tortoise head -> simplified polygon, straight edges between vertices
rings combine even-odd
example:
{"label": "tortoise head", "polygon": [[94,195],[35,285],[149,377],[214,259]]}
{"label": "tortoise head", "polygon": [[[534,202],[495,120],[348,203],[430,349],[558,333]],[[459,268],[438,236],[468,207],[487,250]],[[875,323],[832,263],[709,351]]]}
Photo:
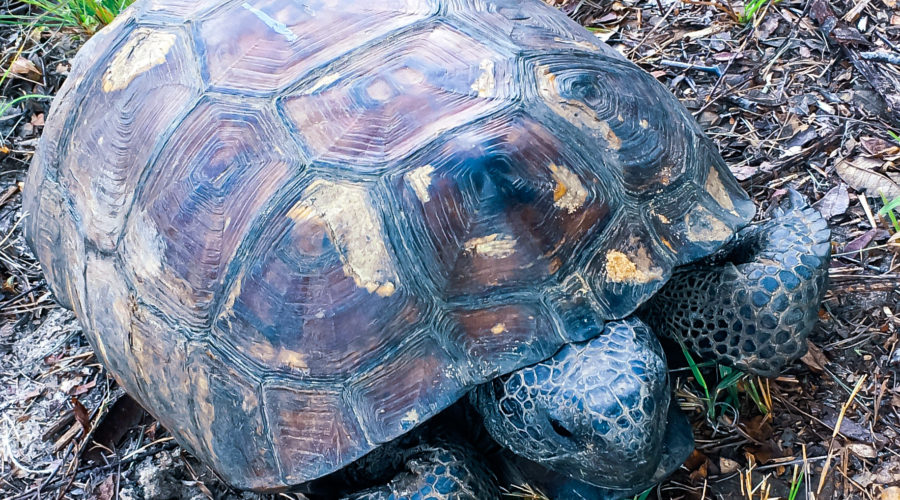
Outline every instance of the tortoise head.
{"label": "tortoise head", "polygon": [[496,379],[473,391],[472,401],[483,417],[485,426],[494,439],[520,456],[568,476],[606,488],[627,489],[649,482],[654,477],[663,454],[670,398],[665,358],[658,341],[648,327],[636,319],[607,323],[604,333],[586,342],[568,344],[550,359]]}

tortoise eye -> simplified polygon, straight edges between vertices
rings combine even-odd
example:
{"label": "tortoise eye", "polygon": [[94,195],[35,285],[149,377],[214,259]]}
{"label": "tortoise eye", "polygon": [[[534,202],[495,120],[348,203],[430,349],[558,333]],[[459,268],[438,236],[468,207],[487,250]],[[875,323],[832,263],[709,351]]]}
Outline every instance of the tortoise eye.
{"label": "tortoise eye", "polygon": [[573,433],[571,431],[564,427],[562,423],[558,420],[550,416],[548,419],[552,429],[560,436],[564,438],[570,439],[573,437]]}

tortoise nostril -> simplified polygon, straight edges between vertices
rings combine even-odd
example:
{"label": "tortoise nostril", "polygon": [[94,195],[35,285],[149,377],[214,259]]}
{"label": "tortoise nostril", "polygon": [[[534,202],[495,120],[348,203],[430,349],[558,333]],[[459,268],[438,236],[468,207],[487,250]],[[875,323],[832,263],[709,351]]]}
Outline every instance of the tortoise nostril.
{"label": "tortoise nostril", "polygon": [[550,417],[549,416],[548,420],[551,426],[556,433],[561,436],[565,438],[573,438],[573,433],[564,426],[561,422],[554,418]]}

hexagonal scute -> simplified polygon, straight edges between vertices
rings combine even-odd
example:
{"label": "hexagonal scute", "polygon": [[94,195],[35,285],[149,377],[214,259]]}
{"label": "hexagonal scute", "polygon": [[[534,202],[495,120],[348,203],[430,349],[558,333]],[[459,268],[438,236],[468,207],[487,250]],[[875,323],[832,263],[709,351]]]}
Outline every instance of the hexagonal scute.
{"label": "hexagonal scute", "polygon": [[343,401],[339,387],[309,386],[295,382],[286,381],[267,384],[263,390],[263,395],[269,429],[278,458],[282,466],[285,483],[298,484],[330,473],[339,469],[373,449],[376,445],[367,442],[352,410]]}
{"label": "hexagonal scute", "polygon": [[541,2],[514,0],[444,0],[443,3],[446,14],[455,25],[457,20],[483,33],[485,39],[490,38],[499,44],[504,34],[511,45],[521,50],[578,50],[601,52],[608,56],[624,59],[621,55],[609,46],[593,37],[574,21],[565,16],[561,16],[557,10]]}
{"label": "hexagonal scute", "polygon": [[701,176],[710,163],[697,148],[702,139],[702,133],[693,118],[672,94],[647,73],[630,63],[598,54],[577,53],[568,55],[536,56],[526,63],[532,70],[535,83],[536,104],[543,104],[580,131],[593,143],[598,165],[602,165],[602,173],[624,184],[625,189],[634,195],[645,196]]}
{"label": "hexagonal scute", "polygon": [[526,116],[514,114],[474,125],[455,134],[453,138],[410,158],[407,164],[411,168],[391,175],[391,195],[399,197],[389,205],[400,207],[396,233],[403,243],[397,246],[411,251],[408,258],[412,265],[421,266],[421,275],[432,283],[435,292],[464,305],[475,295],[482,295],[493,291],[532,290],[561,271],[570,272],[582,247],[594,239],[610,221],[610,203],[592,167],[580,153],[548,129]]}
{"label": "hexagonal scute", "polygon": [[375,443],[385,443],[403,434],[459,399],[469,389],[457,370],[457,362],[433,339],[422,334],[409,335],[410,340],[398,349],[381,351],[382,361],[371,370],[358,372],[348,384],[349,404],[356,412],[369,439]]}
{"label": "hexagonal scute", "polygon": [[268,369],[339,381],[379,363],[404,340],[422,333],[411,330],[426,317],[427,304],[408,292],[406,283],[400,281],[396,260],[385,238],[380,212],[364,186],[314,179],[294,191],[268,220],[233,282],[215,323],[214,336],[224,339]]}
{"label": "hexagonal scute", "polygon": [[95,68],[108,58],[107,53],[117,45],[113,41],[126,37],[133,27],[129,14],[123,13],[116,21],[90,38],[72,60],[72,69],[53,101],[42,136],[27,174],[23,196],[24,230],[26,238],[42,264],[42,268],[57,300],[64,306],[75,307],[83,286],[75,286],[75,282],[83,282],[83,273],[71,269],[83,270],[83,237],[69,214],[71,195],[61,184],[59,173],[62,162],[66,157],[61,154],[68,142],[70,117],[81,102],[82,89],[95,83],[96,79],[87,76],[100,71]]}
{"label": "hexagonal scute", "polygon": [[[81,318],[85,309],[80,303],[84,298],[84,240],[69,212],[69,204],[62,188],[57,181],[55,175],[51,176],[39,166],[37,162],[43,163],[43,154],[49,154],[39,149],[32,166],[29,170],[23,202],[23,213],[28,214],[25,223],[25,232],[28,243],[40,260],[41,268],[57,302],[61,305],[75,310]],[[48,165],[48,170],[55,167]]]}
{"label": "hexagonal scute", "polygon": [[[677,190],[666,192],[667,196],[659,196],[650,201],[648,209],[642,211],[656,237],[674,255],[676,266],[693,262],[714,252],[731,239],[736,230],[746,224],[753,215],[752,206],[746,207],[741,203],[742,199],[738,190],[726,194],[725,200],[728,200],[734,212],[722,208],[693,183],[682,185]],[[744,214],[736,213],[739,208]]]}
{"label": "hexagonal scute", "polygon": [[280,190],[303,171],[305,160],[278,118],[262,103],[247,98],[230,101],[208,98],[199,103],[178,126],[142,181],[123,237],[122,258],[133,275],[136,290],[145,302],[157,308],[167,317],[197,331],[208,328],[212,303],[221,286],[223,275],[245,238],[249,236],[257,216]]}
{"label": "hexagonal scute", "polygon": [[563,341],[557,332],[551,314],[540,303],[513,303],[486,308],[464,309],[457,309],[450,312],[446,320],[452,323],[446,327],[451,343],[458,346],[468,356],[474,379],[488,380],[519,367],[535,363],[548,358],[559,348]]}
{"label": "hexagonal scute", "polygon": [[236,370],[239,364],[216,347],[193,350],[189,359],[190,389],[193,395],[194,420],[200,431],[199,439],[208,459],[215,469],[230,485],[243,489],[271,490],[279,487],[281,481],[279,471],[263,418],[260,397],[260,381],[246,373]]}
{"label": "hexagonal scute", "polygon": [[164,427],[178,437],[180,443],[201,458],[205,449],[199,439],[200,433],[194,421],[192,411],[193,400],[190,388],[194,383],[188,368],[188,354],[192,348],[184,331],[170,325],[144,304],[133,301],[129,339],[134,378],[138,385],[138,389],[128,388],[130,394],[136,394],[142,403]]}
{"label": "hexagonal scute", "polygon": [[609,319],[626,317],[661,287],[669,277],[674,266],[674,258],[671,252],[664,246],[647,226],[642,218],[633,213],[637,209],[630,207],[618,213],[614,221],[600,239],[599,246],[590,250],[591,259],[585,266],[585,277],[596,297],[604,318]]}
{"label": "hexagonal scute", "polygon": [[[136,300],[134,293],[122,278],[122,273],[114,259],[91,252],[85,256],[84,278],[85,290],[79,290],[79,295],[84,297],[84,315],[80,316],[97,357],[116,378],[120,385],[136,393],[140,392],[133,364],[129,334],[132,324],[133,306]],[[139,394],[136,399],[140,400]]]}
{"label": "hexagonal scute", "polygon": [[347,164],[354,170],[363,170],[403,158],[445,132],[497,111],[510,103],[518,94],[514,54],[510,51],[498,50],[447,25],[436,23],[390,40],[328,68],[325,75],[283,100],[284,113],[302,137],[313,156],[322,161]]}
{"label": "hexagonal scute", "polygon": [[180,443],[202,458],[211,458],[199,438],[200,433],[192,414],[193,398],[191,388],[194,383],[193,374],[188,373],[187,358],[187,336],[181,331],[172,327],[139,301],[124,279],[115,258],[91,252],[86,257],[84,278],[87,289],[78,291],[84,302],[78,314],[84,323],[85,332],[99,359],[127,392],[179,438]]}
{"label": "hexagonal scute", "polygon": [[76,218],[80,220],[87,239],[105,251],[113,251],[116,247],[138,183],[153,155],[164,142],[173,124],[178,122],[199,95],[199,72],[189,36],[179,29],[137,28],[105,60],[94,72],[96,77],[80,89],[83,96],[72,124],[68,145],[62,157],[61,174],[70,192]]}
{"label": "hexagonal scute", "polygon": [[213,88],[248,93],[270,93],[295,83],[315,68],[386,35],[425,18],[434,13],[434,8],[423,0],[380,0],[376,2],[346,2],[337,7],[335,0],[248,0],[231,4],[198,23],[197,34],[203,51],[206,73]]}

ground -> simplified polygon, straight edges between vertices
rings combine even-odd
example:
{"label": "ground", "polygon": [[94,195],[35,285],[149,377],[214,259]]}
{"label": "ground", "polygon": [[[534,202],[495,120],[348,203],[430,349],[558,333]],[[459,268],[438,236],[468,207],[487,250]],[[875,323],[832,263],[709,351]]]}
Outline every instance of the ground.
{"label": "ground", "polygon": [[[760,207],[760,217],[792,186],[811,199],[833,226],[835,258],[830,273],[830,287],[809,345],[811,352],[776,379],[756,380],[703,364],[693,370],[683,358],[670,356],[676,395],[695,426],[698,450],[674,476],[650,493],[650,498],[830,498],[900,499],[900,351],[900,227],[879,212],[887,200],[900,200],[900,133],[900,14],[895,0],[798,0],[742,5],[704,1],[642,0],[611,3],[605,0],[557,0],[557,5],[661,81],[693,112]],[[21,187],[50,102],[42,98],[11,100],[27,94],[54,94],[69,69],[69,61],[86,36],[82,30],[0,25],[0,129],[0,444],[0,496],[7,498],[259,498],[231,490],[174,443],[169,435],[119,389],[95,358],[72,314],[56,305],[21,234]],[[21,1],[0,0],[0,12],[25,13],[30,9]],[[527,485],[513,494],[527,497]]]}

